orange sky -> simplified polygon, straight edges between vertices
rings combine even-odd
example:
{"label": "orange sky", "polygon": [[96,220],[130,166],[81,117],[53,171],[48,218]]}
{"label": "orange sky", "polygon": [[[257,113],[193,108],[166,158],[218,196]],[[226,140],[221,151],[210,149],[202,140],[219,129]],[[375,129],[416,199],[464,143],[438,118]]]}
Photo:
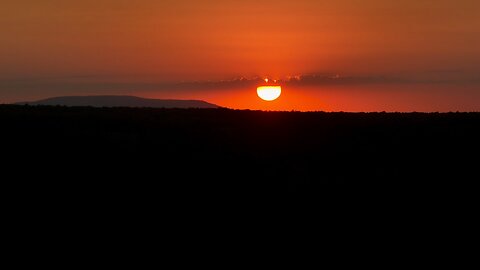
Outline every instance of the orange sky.
{"label": "orange sky", "polygon": [[[363,110],[480,110],[480,1],[472,0],[401,1],[383,0],[294,1],[208,0],[201,1],[161,0],[91,0],[75,1],[53,0],[3,0],[0,9],[0,103],[62,95],[129,94],[150,97],[199,98],[233,108],[358,111]],[[289,76],[308,76],[312,74],[353,78],[353,82],[347,81],[302,83],[285,87],[282,96],[275,104],[263,102],[256,97],[255,87],[231,87],[209,89],[203,85],[189,89],[168,86],[175,83],[188,82],[222,81],[242,77],[249,79],[266,76],[285,80]]]}

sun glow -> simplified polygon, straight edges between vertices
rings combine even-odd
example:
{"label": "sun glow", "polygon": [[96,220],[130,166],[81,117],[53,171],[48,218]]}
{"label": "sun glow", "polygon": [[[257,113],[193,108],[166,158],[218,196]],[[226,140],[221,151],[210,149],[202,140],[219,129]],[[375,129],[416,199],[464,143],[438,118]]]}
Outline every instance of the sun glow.
{"label": "sun glow", "polygon": [[281,94],[281,86],[260,86],[258,87],[257,88],[257,93],[260,98],[266,101],[272,101],[278,98]]}

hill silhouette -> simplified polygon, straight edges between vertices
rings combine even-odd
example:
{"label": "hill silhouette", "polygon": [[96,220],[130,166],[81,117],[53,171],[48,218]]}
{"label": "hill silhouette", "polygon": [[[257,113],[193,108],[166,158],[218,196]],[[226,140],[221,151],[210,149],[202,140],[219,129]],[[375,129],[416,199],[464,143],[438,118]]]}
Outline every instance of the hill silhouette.
{"label": "hill silhouette", "polygon": [[49,105],[72,106],[110,107],[131,107],[166,108],[219,108],[219,106],[199,100],[184,100],[162,99],[150,99],[133,96],[122,96],[107,95],[103,96],[73,96],[55,97],[37,101],[29,102],[18,102],[17,105]]}

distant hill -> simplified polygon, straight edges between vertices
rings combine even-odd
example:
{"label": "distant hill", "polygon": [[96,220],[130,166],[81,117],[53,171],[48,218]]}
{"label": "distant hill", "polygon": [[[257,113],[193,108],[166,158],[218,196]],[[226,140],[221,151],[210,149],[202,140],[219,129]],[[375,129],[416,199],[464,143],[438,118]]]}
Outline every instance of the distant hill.
{"label": "distant hill", "polygon": [[182,100],[160,99],[150,99],[131,96],[66,96],[64,97],[55,97],[37,101],[29,102],[19,102],[14,104],[21,105],[46,105],[77,106],[106,107],[139,107],[162,108],[219,108],[219,106],[200,100]]}

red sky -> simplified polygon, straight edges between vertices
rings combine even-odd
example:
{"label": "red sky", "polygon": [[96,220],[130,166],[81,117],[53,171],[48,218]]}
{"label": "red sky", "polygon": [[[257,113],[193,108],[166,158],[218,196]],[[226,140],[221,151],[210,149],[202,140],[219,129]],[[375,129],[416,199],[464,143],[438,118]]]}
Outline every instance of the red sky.
{"label": "red sky", "polygon": [[[233,108],[299,110],[388,111],[480,111],[480,2],[475,0],[398,1],[386,0],[349,0],[327,1],[306,0],[252,1],[207,0],[201,1],[161,0],[94,0],[73,1],[55,0],[3,0],[0,9],[0,103],[67,95],[128,94],[147,97],[201,99]],[[269,103],[257,99],[254,82],[262,76],[284,80],[283,93],[279,100]],[[300,81],[288,81],[291,76],[299,76]],[[249,83],[238,83],[238,78],[243,78]]]}

